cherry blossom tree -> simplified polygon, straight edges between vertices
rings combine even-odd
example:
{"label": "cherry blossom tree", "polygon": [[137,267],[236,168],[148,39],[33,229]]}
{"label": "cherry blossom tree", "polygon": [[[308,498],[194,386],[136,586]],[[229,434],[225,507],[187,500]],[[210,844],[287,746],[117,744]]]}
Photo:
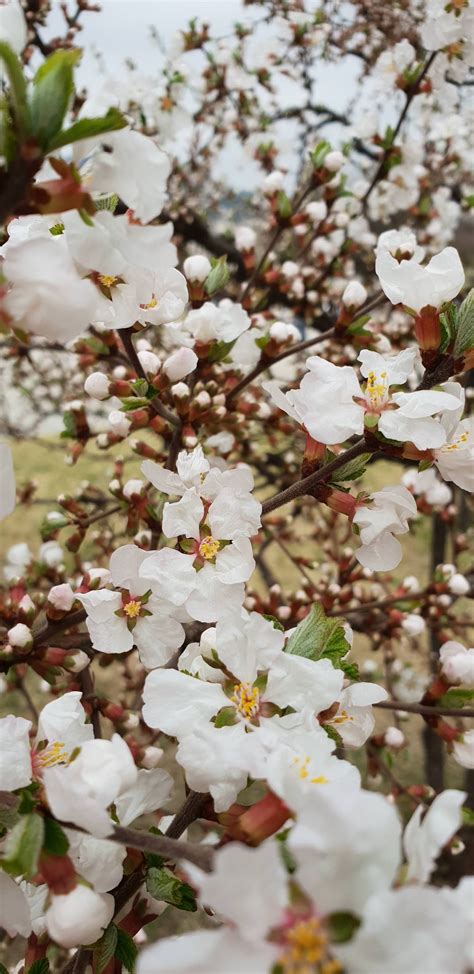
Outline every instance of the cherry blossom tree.
{"label": "cherry blossom tree", "polygon": [[[0,449],[0,520],[19,525],[18,537],[2,554],[0,593],[0,929],[0,971],[18,974],[225,974],[467,974],[474,969],[472,930],[473,881],[467,870],[473,820],[474,717],[469,495],[474,489],[474,456],[469,374],[474,362],[474,300],[456,241],[473,205],[469,127],[473,15],[469,0],[418,0],[389,4],[326,0],[245,0],[240,21],[223,37],[198,12],[166,46],[154,27],[158,68],[149,76],[129,62],[117,78],[97,62],[93,84],[79,84],[83,19],[111,15],[87,0],[61,5],[65,31],[54,37],[49,0],[0,1],[1,114],[0,199],[1,244],[0,351],[5,388]],[[42,499],[32,470],[15,470],[14,441],[38,435],[52,416],[63,423],[61,435],[48,441],[52,464],[78,466],[75,490]],[[355,78],[345,112],[334,109],[319,72],[336,69]],[[91,453],[113,477],[84,481],[80,466]],[[38,538],[17,517],[47,502]],[[423,578],[410,557],[420,536],[427,550]]]}

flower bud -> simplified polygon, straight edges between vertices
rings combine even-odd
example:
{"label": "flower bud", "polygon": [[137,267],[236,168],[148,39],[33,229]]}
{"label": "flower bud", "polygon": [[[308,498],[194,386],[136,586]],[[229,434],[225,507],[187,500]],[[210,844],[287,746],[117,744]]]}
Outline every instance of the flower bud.
{"label": "flower bud", "polygon": [[125,484],[123,488],[123,495],[127,500],[131,500],[133,496],[139,496],[144,488],[144,482],[140,479],[129,479]]}
{"label": "flower bud", "polygon": [[83,650],[79,650],[71,655],[68,655],[64,660],[64,665],[70,673],[78,673],[83,671],[89,664],[90,660],[87,654]]}
{"label": "flower bud", "polygon": [[454,573],[448,581],[448,585],[449,591],[453,594],[460,596],[467,594],[470,590],[470,585],[467,579],[463,575],[459,573]]}
{"label": "flower bud", "polygon": [[307,204],[304,211],[307,213],[313,223],[316,224],[321,222],[326,219],[327,213],[327,206],[324,200],[319,201],[314,201]]}
{"label": "flower bud", "polygon": [[108,417],[109,424],[114,434],[122,437],[126,437],[131,427],[131,422],[124,413],[118,410],[112,410]]}
{"label": "flower bud", "polygon": [[411,636],[418,636],[423,632],[426,626],[424,618],[413,613],[414,614],[409,614],[402,620],[401,625],[404,630]]}
{"label": "flower bud", "polygon": [[239,226],[235,228],[235,242],[238,249],[242,251],[250,251],[255,247],[256,239],[256,233],[251,227],[245,226]]}
{"label": "flower bud", "polygon": [[265,177],[263,181],[262,187],[264,195],[272,195],[282,189],[284,184],[284,173],[279,170],[275,170]]}
{"label": "flower bud", "polygon": [[142,756],[141,765],[148,770],[157,767],[164,753],[162,749],[153,746],[149,746],[144,749],[143,758]]}
{"label": "flower bud", "polygon": [[345,161],[345,157],[341,152],[336,150],[331,152],[325,157],[324,162],[324,168],[330,172],[334,173],[339,171],[343,165]]}
{"label": "flower bud", "polygon": [[8,642],[11,647],[21,649],[29,648],[33,642],[33,638],[32,633],[28,626],[27,626],[22,623],[18,623],[8,631],[7,636]]}
{"label": "flower bud", "polygon": [[367,292],[364,286],[358,281],[351,281],[344,290],[342,297],[342,301],[345,307],[349,309],[356,309],[362,306],[367,301]]}
{"label": "flower bud", "polygon": [[54,609],[66,612],[70,611],[74,603],[76,597],[74,592],[68,583],[64,583],[59,585],[52,587],[48,595],[48,602]]}
{"label": "flower bud", "polygon": [[179,399],[184,399],[190,396],[190,390],[188,386],[183,382],[179,382],[171,387],[171,392],[173,396]]}
{"label": "flower bud", "polygon": [[385,732],[384,739],[385,745],[393,749],[397,750],[403,747],[405,743],[405,737],[402,731],[395,726],[389,726]]}
{"label": "flower bud", "polygon": [[109,397],[109,379],[104,373],[97,371],[89,375],[86,379],[84,385],[85,392],[93,398],[99,400],[103,400]]}
{"label": "flower bud", "polygon": [[203,255],[194,255],[185,259],[183,266],[183,272],[187,279],[191,281],[204,282],[211,270],[211,264],[207,257]]}
{"label": "flower bud", "polygon": [[171,354],[165,361],[163,365],[163,370],[171,382],[175,383],[189,374],[194,371],[198,362],[198,357],[192,349],[186,347],[182,347]]}
{"label": "flower bud", "polygon": [[296,341],[300,336],[298,330],[294,325],[279,321],[275,321],[271,326],[269,332],[271,338],[278,343],[286,342],[290,339]]}
{"label": "flower bud", "polygon": [[46,913],[46,922],[49,935],[58,944],[66,948],[91,944],[98,940],[110,922],[114,912],[114,900],[111,894],[99,894],[87,886],[79,884],[72,891],[64,895],[52,895],[51,904]]}
{"label": "flower bud", "polygon": [[161,361],[158,355],[151,351],[146,350],[138,351],[138,357],[144,371],[148,375],[155,375],[160,369],[161,365]]}

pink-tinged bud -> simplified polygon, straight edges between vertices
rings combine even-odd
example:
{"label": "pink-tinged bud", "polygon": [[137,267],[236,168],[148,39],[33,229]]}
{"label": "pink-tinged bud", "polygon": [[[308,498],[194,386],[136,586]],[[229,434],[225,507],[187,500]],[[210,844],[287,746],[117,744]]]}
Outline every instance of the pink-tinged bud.
{"label": "pink-tinged bud", "polygon": [[48,595],[48,604],[57,611],[63,612],[67,612],[71,610],[76,598],[75,594],[68,582],[52,587]]}
{"label": "pink-tinged bud", "polygon": [[123,708],[119,704],[107,703],[107,702],[100,706],[100,708],[102,715],[114,723],[123,721],[126,717],[126,713]]}
{"label": "pink-tinged bud", "polygon": [[42,881],[47,885],[51,892],[60,895],[64,895],[75,889],[77,882],[76,874],[74,866],[69,857],[43,854],[40,858],[39,863],[39,868]]}
{"label": "pink-tinged bud", "polygon": [[339,513],[343,514],[352,519],[354,515],[357,506],[355,497],[349,493],[335,489],[332,489],[324,498],[324,503],[333,510]]}
{"label": "pink-tinged bud", "polygon": [[252,845],[258,845],[266,838],[276,833],[286,822],[290,814],[289,809],[276,795],[270,793],[242,814],[239,821],[240,829],[246,837],[248,843]]}
{"label": "pink-tinged bud", "polygon": [[43,661],[54,666],[63,666],[64,663],[69,651],[65,649],[59,647],[49,646],[43,656]]}
{"label": "pink-tinged bud", "polygon": [[421,309],[415,320],[415,335],[421,350],[438,350],[441,342],[441,330],[439,316],[439,312],[435,307],[428,306]]}

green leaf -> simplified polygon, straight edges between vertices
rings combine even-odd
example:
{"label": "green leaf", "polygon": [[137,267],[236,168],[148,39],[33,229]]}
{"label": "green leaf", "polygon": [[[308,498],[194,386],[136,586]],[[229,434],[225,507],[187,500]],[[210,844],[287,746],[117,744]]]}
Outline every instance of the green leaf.
{"label": "green leaf", "polygon": [[74,439],[76,435],[76,423],[74,413],[70,410],[66,410],[63,414],[63,418],[64,430],[60,433],[60,438],[70,438]]}
{"label": "green leaf", "polygon": [[365,314],[367,315],[362,315],[355,319],[347,328],[347,333],[352,335],[363,334],[370,334],[364,330],[364,325],[370,320],[371,316],[370,314]]}
{"label": "green leaf", "polygon": [[327,618],[321,604],[314,604],[306,617],[299,624],[291,636],[285,648],[287,653],[304,657],[315,661],[324,658],[330,659],[336,668],[341,668],[341,660],[350,651],[350,645],[346,638],[343,626],[340,620]]}
{"label": "green leaf", "polygon": [[44,833],[43,850],[50,855],[63,856],[67,854],[69,847],[69,841],[64,831],[56,820],[49,818],[45,818],[44,823]]}
{"label": "green leaf", "polygon": [[117,942],[115,950],[115,955],[129,973],[134,974],[135,970],[136,961],[138,953],[138,949],[133,940],[127,933],[119,928],[117,928]]}
{"label": "green leaf", "polygon": [[188,884],[182,882],[173,875],[169,870],[162,868],[151,868],[147,871],[146,878],[146,887],[151,896],[185,911],[194,912],[197,910],[197,906],[194,892]]}
{"label": "green leaf", "polygon": [[27,98],[27,87],[22,64],[10,46],[5,41],[0,41],[0,59],[4,62],[10,86],[9,96],[16,128],[20,138],[24,138],[29,134],[30,124],[30,119],[29,108]]}
{"label": "green leaf", "polygon": [[337,943],[343,943],[349,941],[360,925],[361,921],[353,913],[342,911],[338,911],[328,915],[327,920],[331,941]]}
{"label": "green leaf", "polygon": [[34,89],[30,102],[31,126],[32,132],[43,149],[47,150],[52,139],[60,130],[74,91],[73,70],[82,54],[78,48],[69,50],[57,50],[40,66],[33,80]]}
{"label": "green leaf", "polygon": [[458,316],[458,325],[454,349],[454,358],[459,357],[474,348],[474,289],[471,289],[459,309]]}
{"label": "green leaf", "polygon": [[456,333],[458,324],[457,321],[457,310],[455,305],[451,304],[444,312],[440,314],[440,321],[441,339],[439,347],[439,353],[445,353],[449,347]]}
{"label": "green leaf", "polygon": [[204,283],[204,289],[207,294],[211,296],[226,286],[230,278],[230,273],[227,264],[227,256],[223,255],[214,262],[213,266]]}
{"label": "green leaf", "polygon": [[370,460],[372,455],[371,453],[364,453],[351,460],[335,471],[331,478],[331,482],[337,483],[341,481],[352,481],[358,479],[365,473],[367,464]]}
{"label": "green leaf", "polygon": [[137,409],[144,408],[148,408],[150,404],[149,398],[143,397],[125,397],[121,399],[122,405],[122,411],[127,412],[133,411]]}
{"label": "green leaf", "polygon": [[118,929],[112,922],[107,928],[95,948],[94,953],[94,970],[99,974],[103,971],[109,962],[115,955],[118,939]]}
{"label": "green leaf", "polygon": [[458,687],[453,687],[446,692],[440,699],[439,702],[441,706],[457,708],[467,705],[474,700],[474,689],[470,689]]}
{"label": "green leaf", "polygon": [[3,850],[4,857],[1,862],[2,867],[7,872],[14,875],[21,875],[27,878],[31,878],[37,870],[37,865],[44,838],[44,821],[42,817],[36,814],[30,814],[22,817],[6,838]]}
{"label": "green leaf", "polygon": [[474,810],[464,805],[461,810],[462,818],[462,825],[466,827],[474,827]]}
{"label": "green leaf", "polygon": [[221,341],[213,343],[207,356],[209,361],[217,363],[224,361],[235,343],[235,340],[228,342]]}
{"label": "green leaf", "polygon": [[51,139],[47,150],[51,151],[84,139],[93,138],[106,133],[124,128],[127,124],[126,120],[120,112],[114,108],[110,108],[105,116],[80,119],[68,128],[60,132]]}
{"label": "green leaf", "polygon": [[7,969],[4,965],[0,963],[0,974],[9,974],[8,970]]}
{"label": "green leaf", "polygon": [[284,627],[281,623],[277,618],[270,614],[263,614],[263,618],[268,621],[272,623],[273,627],[279,631],[285,631]]}
{"label": "green leaf", "polygon": [[284,191],[280,190],[277,195],[277,212],[280,218],[285,219],[289,219],[292,214],[292,205],[290,200]]}
{"label": "green leaf", "polygon": [[310,152],[311,161],[315,169],[320,168],[324,163],[326,157],[331,150],[331,145],[325,139],[317,144],[315,148]]}
{"label": "green leaf", "polygon": [[28,968],[27,974],[49,974],[50,970],[50,966],[47,958],[42,958],[35,961],[32,966]]}

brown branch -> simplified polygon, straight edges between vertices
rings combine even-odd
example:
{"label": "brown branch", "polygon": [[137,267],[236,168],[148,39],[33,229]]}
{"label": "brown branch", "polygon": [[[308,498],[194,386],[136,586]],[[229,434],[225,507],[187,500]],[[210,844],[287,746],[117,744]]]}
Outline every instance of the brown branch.
{"label": "brown branch", "polygon": [[453,708],[442,706],[404,703],[400,701],[392,700],[386,700],[374,704],[372,706],[384,709],[401,711],[430,717],[437,716],[447,716],[470,719],[474,718],[474,709],[466,708]]}
{"label": "brown branch", "polygon": [[176,840],[186,829],[190,824],[198,818],[207,799],[207,795],[198,792],[190,791],[182,807],[174,817],[166,832],[166,836],[171,839]]}
{"label": "brown branch", "polygon": [[315,486],[330,479],[332,474],[348,462],[366,452],[372,452],[362,437],[350,448],[340,454],[332,461],[316,471],[265,501],[262,506],[262,515],[265,515],[300,496],[310,494]]}
{"label": "brown branch", "polygon": [[390,141],[390,146],[384,149],[382,157],[374,175],[368,188],[361,201],[365,204],[369,198],[373,190],[381,178],[384,172],[388,158],[405,119],[413,99],[418,92],[421,84],[433,63],[437,53],[436,51],[431,53],[418,77],[412,86],[407,89],[406,94],[406,100]]}

